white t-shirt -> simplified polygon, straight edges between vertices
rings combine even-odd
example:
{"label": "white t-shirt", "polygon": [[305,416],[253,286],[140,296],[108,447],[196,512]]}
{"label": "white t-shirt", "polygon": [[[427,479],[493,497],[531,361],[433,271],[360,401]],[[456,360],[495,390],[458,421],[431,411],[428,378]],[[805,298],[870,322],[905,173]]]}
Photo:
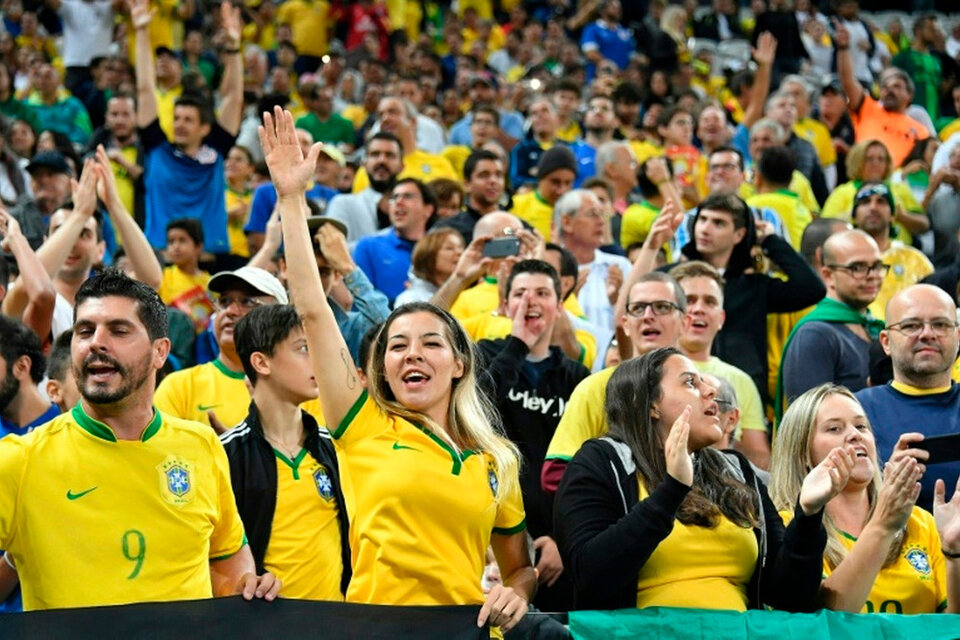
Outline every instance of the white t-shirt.
{"label": "white t-shirt", "polygon": [[113,40],[114,17],[111,0],[61,0],[59,15],[63,24],[63,35],[62,56],[64,67],[76,66],[81,67],[89,66],[90,62],[94,57],[107,56],[110,52],[110,46]]}
{"label": "white t-shirt", "polygon": [[62,332],[72,329],[74,322],[73,318],[74,314],[74,309],[72,304],[59,293],[57,293],[53,315],[51,328],[53,339],[56,339]]}
{"label": "white t-shirt", "polygon": [[[614,326],[614,308],[610,303],[606,291],[606,279],[611,266],[616,265],[621,269],[624,279],[630,273],[631,265],[626,258],[596,250],[592,262],[580,265],[580,269],[590,268],[586,282],[578,294],[578,299],[583,310],[589,321],[597,326],[613,330]],[[598,357],[602,357],[600,351],[600,346],[598,343]]]}

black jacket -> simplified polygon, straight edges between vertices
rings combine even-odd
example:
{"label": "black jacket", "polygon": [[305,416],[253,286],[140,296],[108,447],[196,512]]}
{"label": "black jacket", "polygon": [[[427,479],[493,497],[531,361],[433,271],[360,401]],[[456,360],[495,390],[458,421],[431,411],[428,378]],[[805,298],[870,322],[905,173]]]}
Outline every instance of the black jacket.
{"label": "black jacket", "polygon": [[[608,437],[588,441],[572,459],[562,479],[555,501],[555,532],[565,568],[572,574],[577,594],[576,609],[604,609],[635,608],[640,569],[659,544],[672,532],[677,510],[690,489],[669,476],[643,501],[639,501],[639,488],[636,465],[627,445]],[[821,512],[807,517],[798,507],[791,525],[785,527],[763,484],[759,482],[748,461],[737,452],[724,452],[732,472],[758,492],[763,507],[760,514],[761,527],[755,528],[760,554],[747,591],[751,609],[766,605],[792,612],[814,611],[822,573],[822,555],[827,541]]]}
{"label": "black jacket", "polygon": [[540,476],[547,449],[562,416],[566,403],[574,389],[590,373],[585,367],[566,356],[558,347],[551,347],[548,369],[535,384],[524,371],[524,362],[529,350],[525,343],[512,336],[503,339],[478,341],[477,346],[483,359],[481,383],[493,399],[500,413],[507,436],[518,446],[524,459],[519,473],[528,530],[534,538],[544,535],[552,535],[552,496],[545,494],[540,485]]}
{"label": "black jacket", "polygon": [[[220,436],[228,457],[233,491],[258,573],[264,572],[263,561],[270,538],[277,497],[277,473],[275,453],[264,437],[257,407],[252,401],[249,413],[245,421]],[[341,559],[342,563],[341,592],[345,594],[351,575],[351,557],[348,533],[348,519],[342,494],[337,457],[328,432],[319,427],[315,419],[305,411],[301,411],[306,437],[304,447],[316,461],[325,466],[332,481],[335,500],[338,508],[338,517],[341,540]]]}
{"label": "black jacket", "polygon": [[[764,253],[788,277],[786,281],[760,273],[747,272],[755,267],[749,250],[757,242],[753,216],[747,216],[747,232],[744,238],[734,249],[724,274],[724,307],[726,319],[723,329],[717,334],[712,350],[714,355],[746,372],[751,376],[765,401],[769,403],[767,353],[767,314],[798,311],[816,303],[826,295],[825,285],[802,257],[781,237],[773,235],[766,236],[760,246]],[[681,251],[690,260],[703,260],[692,240]],[[690,228],[695,228],[696,216]],[[667,272],[673,265],[661,269]]]}

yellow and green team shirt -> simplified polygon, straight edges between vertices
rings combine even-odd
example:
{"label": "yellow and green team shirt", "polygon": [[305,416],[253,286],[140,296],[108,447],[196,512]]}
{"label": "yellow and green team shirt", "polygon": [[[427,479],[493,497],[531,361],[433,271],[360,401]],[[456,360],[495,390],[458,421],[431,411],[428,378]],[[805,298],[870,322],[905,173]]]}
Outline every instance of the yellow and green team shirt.
{"label": "yellow and green team shirt", "polygon": [[[249,258],[250,254],[245,233],[243,229],[246,223],[246,219],[238,220],[228,220],[227,229],[229,248],[230,254],[239,256]],[[253,191],[249,189],[242,193],[233,190],[227,186],[225,193],[225,202],[226,210],[229,211],[239,205],[245,203],[248,207],[248,216],[249,214],[249,207],[252,203]]]}
{"label": "yellow and green team shirt", "polygon": [[810,143],[816,151],[822,167],[828,167],[837,163],[837,156],[829,129],[820,121],[807,117],[798,120],[795,124],[793,130],[796,135]]}
{"label": "yellow and green team shirt", "polygon": [[[129,214],[134,215],[136,202],[135,197],[135,182],[129,175],[124,167],[114,160],[110,160],[111,169],[113,173],[116,185],[117,194]],[[119,149],[125,160],[130,164],[136,164],[137,156],[137,147],[133,145],[127,145]],[[118,243],[122,244],[119,237],[118,238]]]}
{"label": "yellow and green team shirt", "polygon": [[625,249],[635,243],[642,243],[648,236],[654,222],[659,215],[661,209],[645,200],[640,202],[629,205],[622,215],[620,242],[620,246]]}
{"label": "yellow and green team shirt", "polygon": [[537,230],[545,240],[551,238],[551,231],[553,224],[553,214],[554,208],[539,193],[537,189],[514,196],[513,201],[513,206],[510,211],[519,218],[525,221]]}
{"label": "yellow and green team shirt", "polygon": [[[494,340],[507,337],[512,333],[512,318],[495,314],[492,312],[471,317],[461,322],[464,329],[474,342],[484,339]],[[596,339],[591,332],[580,329],[575,329],[574,333],[580,348],[580,357],[576,360],[589,369],[592,368],[597,352],[597,346]]]}
{"label": "yellow and green team shirt", "polygon": [[346,598],[349,602],[406,605],[476,604],[484,602],[480,579],[492,533],[511,535],[525,531],[524,511],[517,477],[512,478],[513,491],[496,500],[500,485],[490,456],[472,451],[456,451],[432,432],[393,414],[385,414],[364,391],[334,432],[342,478],[342,488],[349,516],[353,575]]}
{"label": "yellow and green team shirt", "polygon": [[[663,539],[640,569],[637,594],[637,607],[689,607],[707,609],[746,611],[749,603],[747,588],[755,569],[758,557],[758,545],[756,535],[751,527],[742,527],[721,515],[715,528],[708,528],[675,522],[669,535]],[[650,496],[642,480],[638,479],[640,501]]]}
{"label": "yellow and green team shirt", "polygon": [[157,87],[155,92],[157,103],[157,117],[161,128],[169,140],[173,140],[173,130],[175,102],[182,94],[182,86],[179,85],[167,91]]}
{"label": "yellow and green team shirt", "polygon": [[957,118],[945,126],[940,132],[939,136],[941,141],[945,142],[952,137],[955,133],[960,132],[960,118]]}
{"label": "yellow and green team shirt", "polygon": [[343,600],[340,588],[342,570],[340,530],[337,516],[338,508],[330,477],[330,470],[318,462],[303,448],[294,460],[274,449],[277,465],[277,497],[269,541],[264,558],[264,567],[281,580],[284,597],[298,599],[323,600]]}
{"label": "yellow and green team shirt", "polygon": [[467,158],[473,153],[473,149],[469,146],[465,145],[451,145],[445,147],[441,153],[442,156],[448,160],[458,175],[458,179],[461,183],[465,180],[464,175],[464,168]]}
{"label": "yellow and green team shirt", "polygon": [[[573,143],[581,139],[583,135],[583,131],[579,123],[576,120],[572,120],[568,125],[559,127],[555,134],[555,138],[560,141],[568,143]],[[517,67],[523,72],[526,70],[522,67]]]}
{"label": "yellow and green team shirt", "polygon": [[[838,186],[825,201],[820,217],[840,219],[852,223],[852,217],[854,202],[859,187],[858,183],[851,181]],[[924,214],[924,210],[913,194],[908,184],[900,182],[893,182],[887,184],[893,197],[895,205],[899,206],[905,211],[915,214]],[[908,246],[912,244],[912,236],[908,230],[896,221],[892,223],[897,230],[896,239]]]}
{"label": "yellow and green team shirt", "polygon": [[[416,178],[427,183],[438,178],[446,178],[460,182],[460,177],[448,159],[438,154],[432,154],[418,149],[411,153],[404,156],[404,167],[397,179]],[[369,178],[363,166],[356,172],[352,188],[352,193],[358,193],[370,186]]]}
{"label": "yellow and green team shirt", "polygon": [[788,233],[790,242],[795,250],[799,251],[804,230],[813,219],[811,211],[801,202],[797,194],[787,189],[783,189],[773,192],[753,195],[745,201],[752,207],[771,209],[779,215]]}
{"label": "yellow and green team shirt", "polygon": [[174,305],[177,299],[186,293],[199,289],[205,297],[207,288],[211,275],[203,270],[199,270],[194,274],[188,274],[175,265],[171,265],[164,268],[160,287],[158,293],[165,305]]}
{"label": "yellow and green team shirt", "polygon": [[798,322],[815,307],[811,306],[799,311],[784,313],[767,314],[767,352],[768,374],[768,397],[775,398],[780,364],[787,339]]}
{"label": "yellow and green team shirt", "polygon": [[13,556],[21,581],[25,610],[205,598],[212,597],[209,561],[232,556],[245,544],[244,534],[231,487],[227,456],[213,431],[195,423],[166,416],[157,410],[138,441],[118,441],[110,427],[90,417],[80,405],[23,437],[9,436],[0,441],[0,545]]}
{"label": "yellow and green team shirt", "polygon": [[951,379],[957,382],[960,382],[960,357],[958,357],[953,366],[952,370]]}
{"label": "yellow and green team shirt", "polygon": [[[449,310],[451,314],[462,323],[476,316],[489,314],[499,309],[500,305],[500,297],[497,278],[490,276],[485,276],[478,284],[460,293]],[[575,295],[571,295],[563,302],[563,308],[580,318],[586,317]]]}
{"label": "yellow and green team shirt", "polygon": [[292,30],[292,39],[297,51],[301,55],[307,55],[317,57],[325,55],[328,50],[328,32],[331,26],[330,15],[330,4],[323,0],[289,0],[278,6],[276,16],[276,24],[288,24]]}
{"label": "yellow and green team shirt", "polygon": [[[813,192],[811,183],[803,174],[795,170],[792,175],[791,181],[788,186],[788,190],[798,195],[800,202],[811,212],[820,213],[820,206]],[[756,195],[756,190],[754,186],[751,182],[745,182],[740,186],[739,194],[742,199],[747,200]]]}
{"label": "yellow and green team shirt", "polygon": [[[908,520],[900,553],[893,563],[882,568],[875,581],[861,613],[880,613],[917,614],[943,612],[947,605],[946,565],[933,515],[919,507],[914,507]],[[841,531],[840,541],[849,552],[858,539]],[[786,524],[790,522],[793,513],[783,511],[779,513]],[[824,578],[830,575],[832,571],[825,557],[823,567]]]}
{"label": "yellow and green team shirt", "polygon": [[548,448],[545,458],[570,461],[586,441],[606,434],[608,430],[605,412],[605,401],[607,384],[617,367],[609,367],[582,380],[573,391]]}
{"label": "yellow and green team shirt", "polygon": [[886,305],[893,296],[907,287],[913,285],[934,272],[934,267],[930,261],[921,251],[897,241],[891,241],[890,247],[880,255],[883,262],[891,266],[883,281],[879,292],[874,302],[869,305],[868,310],[880,320],[884,320]]}
{"label": "yellow and green team shirt", "polygon": [[[213,361],[171,373],[162,380],[154,395],[154,402],[159,410],[169,415],[210,425],[208,413],[212,411],[220,422],[228,428],[243,422],[249,412],[251,400],[244,373],[232,371],[217,358]],[[313,399],[300,406],[317,419],[320,425],[325,424],[319,399]]]}

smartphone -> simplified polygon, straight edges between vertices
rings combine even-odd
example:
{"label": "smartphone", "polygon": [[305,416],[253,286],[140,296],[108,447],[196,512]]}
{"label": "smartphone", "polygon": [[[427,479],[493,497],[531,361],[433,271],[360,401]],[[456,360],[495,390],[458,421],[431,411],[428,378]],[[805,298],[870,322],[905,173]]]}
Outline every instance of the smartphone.
{"label": "smartphone", "polygon": [[911,448],[921,449],[929,452],[930,456],[925,464],[935,464],[960,460],[960,433],[948,435],[929,437],[920,442],[912,443]]}
{"label": "smartphone", "polygon": [[482,252],[483,257],[502,258],[518,255],[520,247],[520,239],[517,237],[504,237],[487,241]]}

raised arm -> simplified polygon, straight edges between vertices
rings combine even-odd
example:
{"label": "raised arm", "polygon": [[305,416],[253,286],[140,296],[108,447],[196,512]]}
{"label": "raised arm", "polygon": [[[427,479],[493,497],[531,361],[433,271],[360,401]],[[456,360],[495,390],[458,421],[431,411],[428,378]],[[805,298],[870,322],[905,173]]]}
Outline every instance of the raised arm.
{"label": "raised arm", "polygon": [[157,119],[158,115],[155,91],[156,84],[154,60],[154,53],[151,49],[149,30],[150,23],[156,10],[151,8],[148,0],[127,0],[128,9],[131,17],[131,24],[135,31],[135,65],[137,96],[137,128],[145,128]]}
{"label": "raised arm", "polygon": [[493,259],[483,256],[483,247],[493,236],[484,236],[474,237],[467,249],[462,253],[454,271],[434,295],[430,302],[438,307],[449,310],[461,292],[473,284],[483,273],[487,266],[491,263]]}
{"label": "raised arm", "polygon": [[753,51],[753,58],[757,64],[757,68],[751,93],[750,104],[747,108],[741,121],[742,125],[748,129],[758,120],[762,117],[766,100],[768,96],[771,84],[772,68],[776,53],[777,40],[770,32],[763,32],[758,37],[757,46]]}
{"label": "raised arm", "polygon": [[162,268],[153,250],[142,231],[124,205],[118,194],[114,175],[106,152],[103,145],[97,147],[95,168],[98,179],[98,195],[105,204],[109,216],[123,243],[137,279],[154,289],[158,289],[162,279]]}
{"label": "raised arm", "polygon": [[8,291],[3,301],[2,312],[8,316],[19,318],[43,339],[49,334],[52,324],[52,319],[56,298],[56,291],[49,275],[22,232],[16,219],[0,207],[0,234],[3,238],[0,248],[11,253],[16,261],[20,275]]}
{"label": "raised arm", "polygon": [[94,214],[97,204],[96,184],[97,180],[97,173],[94,167],[95,161],[89,158],[84,164],[83,170],[79,181],[73,183],[72,196],[74,210],[67,215],[61,225],[41,246],[37,251],[37,255],[49,275],[52,279],[63,265],[71,250],[83,231],[87,221]]}
{"label": "raised arm", "polygon": [[[327,425],[339,425],[359,396],[361,390],[354,363],[323,290],[313,251],[311,238],[306,220],[308,210],[305,195],[306,187],[313,176],[321,144],[314,144],[305,160],[296,138],[293,118],[290,112],[276,107],[273,115],[264,113],[264,123],[259,129],[260,141],[278,196],[277,206],[281,218],[288,270],[287,279],[292,297],[303,320],[311,360]],[[318,233],[337,233],[330,225],[323,225]]]}
{"label": "raised arm", "polygon": [[242,30],[242,23],[240,9],[234,7],[228,2],[224,2],[221,6],[221,19],[225,35],[224,42],[226,47],[223,51],[224,63],[224,73],[220,86],[221,105],[218,120],[221,127],[235,137],[239,132],[242,119],[243,101],[243,79],[242,58],[240,49]]}
{"label": "raised arm", "polygon": [[856,77],[850,50],[850,34],[846,27],[837,20],[834,20],[834,40],[836,51],[836,60],[837,72],[847,98],[850,111],[856,112],[860,109],[864,95],[863,89]]}

